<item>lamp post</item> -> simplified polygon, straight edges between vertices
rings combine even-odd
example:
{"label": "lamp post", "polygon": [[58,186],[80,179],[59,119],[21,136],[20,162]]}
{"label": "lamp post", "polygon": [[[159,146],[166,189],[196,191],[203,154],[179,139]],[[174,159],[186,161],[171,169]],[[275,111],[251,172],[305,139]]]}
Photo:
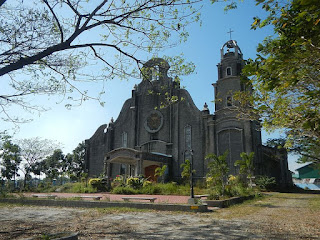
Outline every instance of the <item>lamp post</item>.
{"label": "lamp post", "polygon": [[186,149],[185,154],[188,150],[190,153],[191,158],[190,165],[190,198],[188,199],[188,203],[191,204],[195,204],[194,192],[193,175],[193,150],[191,149],[187,150]]}

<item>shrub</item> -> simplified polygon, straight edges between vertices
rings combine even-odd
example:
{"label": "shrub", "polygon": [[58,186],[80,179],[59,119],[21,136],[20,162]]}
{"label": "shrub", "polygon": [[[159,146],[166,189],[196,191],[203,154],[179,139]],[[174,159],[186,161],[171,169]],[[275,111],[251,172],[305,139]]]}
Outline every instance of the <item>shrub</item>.
{"label": "shrub", "polygon": [[98,178],[93,178],[89,180],[89,185],[90,185],[94,188],[95,188],[99,191],[105,191],[107,190],[107,186],[105,181],[102,180],[104,179]]}
{"label": "shrub", "polygon": [[208,169],[209,169],[207,176],[207,185],[210,187],[214,187],[218,189],[222,197],[225,193],[225,189],[227,180],[227,174],[229,170],[228,164],[227,161],[228,151],[224,151],[226,152],[222,155],[218,156],[214,154],[208,154],[205,158],[209,161],[208,165]]}
{"label": "shrub", "polygon": [[161,194],[161,188],[157,185],[159,184],[154,184],[151,183],[151,185],[142,186],[144,187],[139,191],[139,193],[146,194]]}
{"label": "shrub", "polygon": [[143,184],[143,188],[147,187],[152,186],[152,182],[147,180],[148,181],[144,181]]}
{"label": "shrub", "polygon": [[115,187],[112,191],[112,193],[117,194],[138,194],[139,192],[139,191],[128,186],[117,186],[119,187]]}
{"label": "shrub", "polygon": [[206,179],[200,179],[196,180],[195,186],[200,189],[205,189],[207,185],[206,186],[207,182],[206,184]]}
{"label": "shrub", "polygon": [[115,188],[119,186],[124,187],[126,185],[125,182],[125,181],[122,175],[117,175],[115,179],[112,181],[111,186],[113,188]]}
{"label": "shrub", "polygon": [[217,187],[211,187],[208,192],[209,196],[208,197],[209,200],[219,200],[221,196],[222,190],[220,186],[215,186]]}
{"label": "shrub", "polygon": [[135,177],[132,177],[128,178],[126,182],[128,184],[126,185],[135,189],[138,189],[142,187],[144,182],[144,178]]}
{"label": "shrub", "polygon": [[266,191],[274,189],[276,186],[276,181],[274,177],[262,176],[257,176],[255,180],[256,185],[261,189],[264,190],[268,190]]}
{"label": "shrub", "polygon": [[86,185],[86,183],[84,182],[78,182],[74,183],[68,183],[63,185],[61,191],[63,192],[80,193],[94,193],[98,190],[91,185]]}
{"label": "shrub", "polygon": [[97,186],[97,185],[101,184],[101,179],[99,178],[93,178],[89,180],[89,184],[93,186]]}

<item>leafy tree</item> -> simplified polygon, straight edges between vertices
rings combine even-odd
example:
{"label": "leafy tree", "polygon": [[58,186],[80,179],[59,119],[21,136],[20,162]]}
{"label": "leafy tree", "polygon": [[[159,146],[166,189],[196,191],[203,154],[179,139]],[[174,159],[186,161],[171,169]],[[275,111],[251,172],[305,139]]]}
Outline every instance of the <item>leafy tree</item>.
{"label": "leafy tree", "polygon": [[42,164],[43,164],[43,172],[45,173],[46,177],[50,179],[51,181],[54,179],[59,177],[62,171],[63,164],[64,162],[65,156],[62,151],[63,150],[57,149],[50,155],[51,156],[46,157]]}
{"label": "leafy tree", "polygon": [[26,181],[31,178],[31,173],[35,174],[36,175],[40,175],[40,168],[41,170],[39,163],[43,160],[48,156],[54,152],[58,145],[56,142],[48,139],[42,139],[38,137],[34,138],[26,139],[23,139],[18,141],[21,151],[21,156],[23,160],[23,166],[21,169],[23,172],[25,176],[24,177],[24,185],[26,188]]}
{"label": "leafy tree", "polygon": [[320,63],[320,9],[318,0],[295,0],[289,1],[267,0],[256,0],[257,4],[267,11],[268,15],[265,19],[255,18],[252,27],[253,29],[260,28],[270,25],[274,28],[275,37],[267,37],[257,48],[258,53],[256,59],[249,59],[247,64],[243,71],[244,75],[251,78],[243,80],[254,88],[253,96],[251,93],[242,93],[243,95],[249,94],[238,98],[242,100],[242,106],[247,107],[246,110],[249,116],[255,119],[261,117],[265,128],[271,131],[275,129],[286,129],[287,141],[285,146],[289,149],[295,149],[309,161],[320,162],[319,154],[320,142],[320,83],[319,79]]}
{"label": "leafy tree", "polygon": [[209,163],[208,162],[208,167],[207,180],[209,177],[210,181],[208,182],[212,183],[213,187],[220,188],[221,188],[221,195],[223,196],[225,193],[225,188],[227,179],[227,175],[229,171],[229,168],[226,160],[229,153],[227,150],[223,155],[218,156],[214,154],[208,154],[205,159],[208,159]]}
{"label": "leafy tree", "polygon": [[248,155],[245,151],[240,154],[241,160],[239,160],[235,161],[235,166],[239,166],[239,173],[245,175],[249,180],[249,186],[252,187],[252,179],[254,172],[254,166],[253,162],[254,158],[254,152],[250,152]]}
{"label": "leafy tree", "polygon": [[77,179],[80,180],[82,175],[81,174],[85,172],[85,144],[84,142],[80,142],[77,147],[73,150],[72,154],[67,154],[65,158],[65,161],[67,165],[67,170],[69,174],[70,178],[72,176]]}
{"label": "leafy tree", "polygon": [[293,142],[292,139],[289,139],[289,143],[285,138],[272,139],[268,139],[266,143],[267,146],[271,147],[275,147],[279,149],[284,148],[286,148],[289,152],[298,154],[301,156],[300,157],[298,161],[300,163],[312,162],[316,162],[315,163],[320,161],[320,146],[318,146],[317,142],[315,142],[311,139],[307,137],[295,135],[295,138]]}
{"label": "leafy tree", "polygon": [[4,141],[0,150],[0,158],[2,167],[1,170],[1,175],[8,180],[11,180],[12,178],[16,179],[15,178],[19,169],[19,166],[21,162],[20,147],[16,144],[13,143],[10,136],[4,136]]}
{"label": "leafy tree", "polygon": [[[89,1],[67,0],[36,0],[32,2],[28,1],[7,1],[0,6],[0,42],[0,76],[8,76],[2,81],[3,91],[0,95],[0,106],[4,118],[19,123],[20,119],[10,115],[9,109],[13,106],[20,107],[24,110],[37,111],[45,110],[44,108],[28,102],[28,96],[47,94],[62,94],[64,99],[68,99],[67,107],[80,104],[84,101],[93,98],[91,94],[87,91],[85,82],[98,83],[116,78],[138,77],[140,68],[144,62],[143,55],[154,56],[162,49],[174,46],[187,39],[188,35],[185,27],[192,22],[199,20],[198,8],[197,0],[156,1],[152,0],[120,1],[97,0]],[[179,64],[172,64],[179,72],[189,71],[188,64],[182,64],[177,57]],[[100,101],[100,94],[94,98]],[[91,67],[95,66],[94,72]]]}

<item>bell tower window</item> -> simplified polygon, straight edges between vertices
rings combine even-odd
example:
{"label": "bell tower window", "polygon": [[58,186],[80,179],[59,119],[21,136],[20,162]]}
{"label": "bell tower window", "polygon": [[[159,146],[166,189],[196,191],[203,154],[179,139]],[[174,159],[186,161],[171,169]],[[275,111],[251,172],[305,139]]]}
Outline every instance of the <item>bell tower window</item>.
{"label": "bell tower window", "polygon": [[231,67],[227,67],[226,70],[226,74],[227,76],[231,76],[232,74],[232,68]]}

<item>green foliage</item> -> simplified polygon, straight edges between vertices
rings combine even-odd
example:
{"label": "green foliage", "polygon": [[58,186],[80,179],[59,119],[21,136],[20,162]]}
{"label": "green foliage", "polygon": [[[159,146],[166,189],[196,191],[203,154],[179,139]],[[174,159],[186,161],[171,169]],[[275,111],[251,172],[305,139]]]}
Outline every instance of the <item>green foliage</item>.
{"label": "green foliage", "polygon": [[35,192],[55,192],[55,191],[57,188],[57,186],[53,186],[51,181],[42,181],[42,183],[41,181],[35,190]]}
{"label": "green foliage", "polygon": [[101,184],[102,182],[103,181],[99,178],[91,178],[89,181],[89,185],[96,186]]}
{"label": "green foliage", "polygon": [[230,175],[228,180],[223,190],[222,185],[214,185],[209,188],[208,191],[209,196],[208,199],[213,200],[219,200],[232,197],[243,196],[247,196],[251,195],[255,193],[255,190],[251,188],[248,188],[246,184],[244,183],[240,177],[241,176],[236,176]]}
{"label": "green foliage", "polygon": [[124,177],[121,175],[117,175],[115,179],[114,178],[111,184],[111,187],[114,188],[118,187],[119,186],[125,186],[126,184]]}
{"label": "green foliage", "polygon": [[77,182],[75,183],[67,183],[61,186],[61,192],[74,193],[94,193],[98,192],[97,188],[96,188],[92,185],[87,185],[86,183],[82,182]]}
{"label": "green foliage", "polygon": [[132,187],[130,188],[138,189],[142,187],[144,183],[145,179],[141,177],[131,177],[129,178],[128,178],[126,182],[127,186]]}
{"label": "green foliage", "polygon": [[240,174],[243,174],[249,176],[247,177],[252,177],[252,176],[254,169],[253,161],[254,159],[254,152],[252,152],[248,154],[244,152],[243,151],[240,155],[240,156],[242,159],[243,160],[238,160],[235,162],[235,166],[239,166],[240,167],[239,170]]}
{"label": "green foliage", "polygon": [[267,190],[267,191],[275,189],[276,185],[276,181],[274,177],[262,176],[257,176],[255,180],[256,185],[262,190]]}
{"label": "green foliage", "polygon": [[167,165],[163,165],[162,167],[159,167],[155,169],[155,176],[157,176],[161,177],[161,182],[164,183],[164,175],[166,171],[167,167]]}
{"label": "green foliage", "polygon": [[190,185],[180,185],[174,182],[170,182],[172,183],[158,184],[157,183],[157,187],[160,189],[160,193],[158,194],[169,195],[189,195],[190,193]]}
{"label": "green foliage", "polygon": [[155,169],[155,176],[159,176],[162,177],[164,175],[167,168],[167,165],[163,165],[162,167],[159,167]]}
{"label": "green foliage", "polygon": [[235,161],[235,166],[239,166],[239,173],[246,176],[246,179],[249,179],[250,185],[251,188],[252,186],[252,179],[254,170],[254,166],[253,162],[254,158],[254,152],[252,152],[248,154],[244,152],[243,151],[240,155],[240,157],[243,159]]}
{"label": "green foliage", "polygon": [[265,20],[257,17],[252,25],[252,29],[262,28],[268,25],[273,26],[275,34],[273,38],[269,37],[264,40],[257,48],[258,53],[256,59],[253,60],[249,59],[243,71],[244,76],[250,77],[245,81],[249,81],[248,85],[252,85],[254,90],[254,96],[246,98],[250,105],[254,107],[251,112],[251,116],[255,118],[262,117],[264,127],[271,131],[278,128],[287,130],[287,139],[285,147],[303,156],[303,161],[309,161],[320,162],[319,154],[320,150],[320,100],[319,96],[320,92],[320,83],[319,79],[320,63],[320,9],[318,0],[297,0],[289,1],[267,0],[258,0],[257,4],[267,11],[268,15]]}
{"label": "green foliage", "polygon": [[227,179],[227,173],[229,172],[229,168],[226,160],[229,153],[227,150],[223,155],[217,156],[214,154],[208,154],[205,159],[208,159],[208,169],[209,169],[206,180],[209,188],[216,188],[216,190],[220,192],[222,196],[225,194],[225,186]]}
{"label": "green foliage", "polygon": [[[181,176],[183,179],[185,183],[189,181],[191,181],[191,164],[190,160],[186,159],[185,162],[180,165],[180,168],[182,168]],[[193,170],[193,173],[195,173],[195,170]]]}
{"label": "green foliage", "polygon": [[188,185],[178,185],[178,184],[174,182],[168,183],[162,184],[164,183],[152,183],[148,181],[146,181],[143,183],[149,182],[140,188],[135,188],[128,186],[120,186],[120,185],[113,188],[111,192],[115,194],[151,194],[170,195],[189,195],[190,193],[190,186]]}
{"label": "green foliage", "polygon": [[82,142],[78,144],[78,145],[72,152],[72,154],[67,154],[66,157],[66,165],[67,171],[70,177],[73,176],[75,176],[72,178],[80,180],[81,178],[82,173],[84,173],[85,169],[85,144],[86,143]]}
{"label": "green foliage", "polygon": [[115,194],[137,194],[140,192],[136,189],[131,188],[133,187],[125,186],[118,186],[114,188],[113,188],[111,192]]}
{"label": "green foliage", "polygon": [[47,157],[46,158],[42,163],[43,163],[43,172],[46,174],[47,178],[51,179],[51,181],[56,178],[58,178],[61,173],[65,156],[62,151],[63,150],[57,149],[55,150],[54,150],[53,154]]}
{"label": "green foliage", "polygon": [[153,183],[150,181],[147,180],[143,182],[143,188],[145,188],[152,185]]}
{"label": "green foliage", "polygon": [[89,180],[89,186],[92,186],[92,188],[97,189],[99,191],[107,191],[107,184],[105,180],[100,178],[93,178]]}
{"label": "green foliage", "polygon": [[7,178],[5,179],[10,180],[13,178],[15,178],[18,173],[19,167],[20,164],[22,160],[21,155],[21,151],[20,147],[16,144],[13,143],[10,136],[5,136],[0,151],[0,159],[3,159],[0,163],[2,167],[1,168],[1,176]]}
{"label": "green foliage", "polygon": [[279,149],[284,148],[286,143],[286,139],[284,138],[279,138],[275,139],[267,139],[265,146],[266,144],[266,146]]}

